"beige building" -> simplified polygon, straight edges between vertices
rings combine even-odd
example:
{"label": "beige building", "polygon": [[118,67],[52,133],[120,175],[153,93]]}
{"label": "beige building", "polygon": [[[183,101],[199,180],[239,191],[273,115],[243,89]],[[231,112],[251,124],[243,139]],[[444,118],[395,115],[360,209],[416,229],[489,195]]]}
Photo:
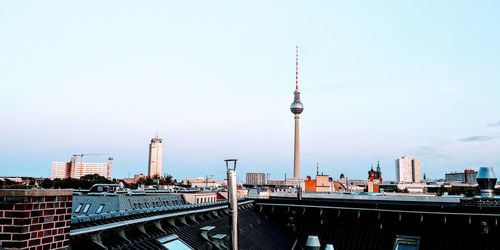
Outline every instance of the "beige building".
{"label": "beige building", "polygon": [[421,180],[420,161],[417,159],[408,156],[404,156],[396,160],[396,180],[401,183],[419,183]]}
{"label": "beige building", "polygon": [[330,179],[329,175],[317,175],[316,178],[316,192],[331,192],[331,186]]}
{"label": "beige building", "polygon": [[69,162],[52,162],[52,172],[51,179],[55,179],[57,178],[62,179],[69,178],[73,178],[77,179],[83,176],[91,174],[98,174],[107,178],[108,179],[112,179],[112,162],[113,158],[108,158],[108,162],[104,163],[93,162],[89,162],[77,161],[77,156],[74,154]]}
{"label": "beige building", "polygon": [[201,188],[205,187],[214,188],[220,187],[222,184],[218,181],[216,179],[210,178],[201,177],[198,177],[194,178],[187,178],[182,181],[182,184],[185,185],[189,185],[189,186],[194,188],[196,187]]}
{"label": "beige building", "polygon": [[149,148],[149,154],[148,171],[148,175],[151,177],[155,176],[159,177],[163,176],[162,168],[163,160],[163,150],[162,139],[157,137],[156,137],[152,139]]}
{"label": "beige building", "polygon": [[184,193],[182,194],[186,202],[190,204],[210,203],[218,201],[217,200],[217,195],[218,194],[210,192],[212,193]]}

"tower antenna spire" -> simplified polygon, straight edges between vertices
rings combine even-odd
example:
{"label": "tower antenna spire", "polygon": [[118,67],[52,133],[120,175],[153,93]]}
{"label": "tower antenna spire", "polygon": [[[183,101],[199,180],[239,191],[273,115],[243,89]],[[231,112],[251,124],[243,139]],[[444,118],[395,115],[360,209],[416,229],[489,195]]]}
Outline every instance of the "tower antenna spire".
{"label": "tower antenna spire", "polygon": [[298,83],[299,85],[298,78],[298,44],[296,47],[296,91],[298,91]]}

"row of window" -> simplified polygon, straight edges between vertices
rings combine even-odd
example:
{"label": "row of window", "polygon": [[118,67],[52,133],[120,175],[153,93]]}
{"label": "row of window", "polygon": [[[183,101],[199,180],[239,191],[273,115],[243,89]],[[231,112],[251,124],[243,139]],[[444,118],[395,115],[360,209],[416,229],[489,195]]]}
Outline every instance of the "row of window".
{"label": "row of window", "polygon": [[199,203],[214,202],[216,201],[216,197],[197,197],[196,199],[196,203],[199,204]]}
{"label": "row of window", "polygon": [[166,200],[162,201],[154,201],[150,203],[146,201],[143,203],[141,202],[133,203],[133,209],[139,209],[153,207],[153,208],[165,206],[165,207],[169,206],[182,205],[182,203],[178,200],[174,200],[168,201],[170,200]]}
{"label": "row of window", "polygon": [[[133,209],[137,209],[148,208],[153,207],[153,208],[165,206],[165,207],[169,206],[182,205],[182,202],[178,200],[173,200],[169,201],[163,200],[165,201],[154,201],[150,203],[149,204],[146,200],[143,204],[142,202],[133,203]],[[79,213],[88,215],[89,214],[89,210],[91,206],[91,203],[80,203],[76,208],[73,213]],[[97,209],[95,213],[99,214],[103,211],[105,204],[100,204]]]}
{"label": "row of window", "polygon": [[[90,210],[91,203],[85,203],[87,204],[81,203],[80,203],[75,210],[74,213],[80,213],[88,215],[87,214],[89,213],[89,208]],[[100,214],[102,212],[105,205],[106,204],[100,204],[95,213],[98,214]]]}

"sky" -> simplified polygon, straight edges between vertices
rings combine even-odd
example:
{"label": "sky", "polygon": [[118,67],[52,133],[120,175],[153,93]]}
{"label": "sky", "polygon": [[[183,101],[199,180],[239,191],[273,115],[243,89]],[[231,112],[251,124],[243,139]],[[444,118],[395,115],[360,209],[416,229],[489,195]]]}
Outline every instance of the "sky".
{"label": "sky", "polygon": [[147,172],[148,144],[157,131],[164,140],[164,171],[178,179],[210,175],[220,179],[225,175],[224,158],[238,158],[238,178],[243,181],[245,172],[267,172],[275,180],[293,173],[293,116],[289,109],[293,96],[295,80],[295,45],[299,46],[299,81],[304,111],[301,116],[302,176],[315,175],[317,163],[321,172],[337,177],[342,173],[352,179],[365,179],[371,165],[380,162],[385,179],[395,179],[395,159],[403,155],[411,155],[421,160],[421,171],[431,178],[443,178],[446,172],[490,165],[500,175],[500,2],[496,1],[428,1],[73,1],[0,1],[0,176],[50,176],[52,161],[69,161],[71,154],[104,153],[109,155],[84,159],[90,161],[104,161],[109,156],[114,157],[113,176],[118,178]]}

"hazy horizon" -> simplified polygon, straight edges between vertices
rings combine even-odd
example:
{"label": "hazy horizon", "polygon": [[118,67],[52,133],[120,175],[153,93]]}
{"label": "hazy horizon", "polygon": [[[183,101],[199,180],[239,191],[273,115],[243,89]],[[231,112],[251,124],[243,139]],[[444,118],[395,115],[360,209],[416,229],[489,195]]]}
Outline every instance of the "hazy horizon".
{"label": "hazy horizon", "polygon": [[[245,172],[267,172],[274,180],[293,175],[293,115],[290,111],[295,81],[295,45],[299,46],[299,81],[304,111],[301,116],[302,176],[315,175],[317,162],[321,171],[336,178],[342,173],[353,179],[365,179],[371,165],[380,160],[384,179],[395,179],[395,159],[406,154],[421,159],[421,172],[432,178],[444,178],[444,173],[490,165],[500,174],[500,97],[500,29],[499,2],[435,1],[402,2],[396,1],[306,3],[297,1],[234,3],[146,1],[66,2],[9,1],[0,3],[0,118],[0,176],[51,176],[51,161],[68,161],[73,153],[108,153],[114,158],[113,177],[121,178],[136,173],[147,173],[148,145],[157,130],[164,143],[164,171],[179,179],[210,175],[222,179],[225,173],[224,158],[238,158],[238,178],[243,181]],[[91,161],[105,160],[108,156],[87,159]]]}

